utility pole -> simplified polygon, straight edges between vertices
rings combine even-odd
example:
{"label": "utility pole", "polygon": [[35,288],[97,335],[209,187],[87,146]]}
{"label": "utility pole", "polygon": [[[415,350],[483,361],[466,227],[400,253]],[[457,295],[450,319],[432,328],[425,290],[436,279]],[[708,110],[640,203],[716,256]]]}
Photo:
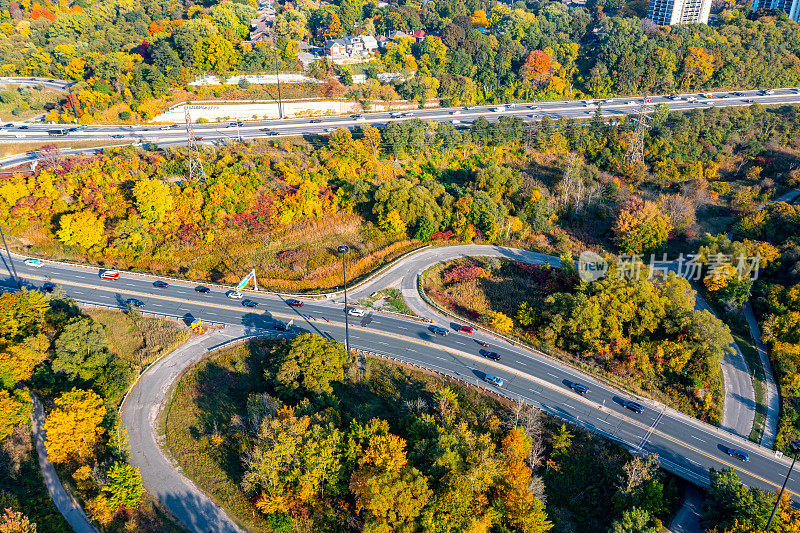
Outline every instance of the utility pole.
{"label": "utility pole", "polygon": [[18,289],[22,287],[11,256],[8,248],[2,227],[0,227],[0,236],[2,236],[3,243],[8,259],[10,267],[10,271],[17,285]]}
{"label": "utility pole", "polygon": [[646,94],[643,99],[636,117],[633,119],[636,125],[633,134],[631,145],[623,160],[625,162],[643,162],[643,139],[645,130],[650,127],[648,123],[650,119],[647,104],[648,98]]}
{"label": "utility pole", "polygon": [[344,300],[345,322],[346,328],[345,347],[347,352],[349,353],[349,317],[347,301],[347,284],[345,260],[345,255],[349,250],[349,246],[343,245],[338,247],[337,251],[342,255],[343,278],[344,290]]}
{"label": "utility pole", "polygon": [[279,76],[278,65],[278,50],[276,46],[272,46],[272,50],[274,51],[275,55],[275,68],[277,84],[278,92],[278,103],[279,119],[284,119],[283,115],[281,93],[281,88]]}
{"label": "utility pole", "polygon": [[770,529],[781,499],[795,463],[797,459],[798,453],[800,453],[800,440],[793,440],[789,446],[791,451],[794,455],[792,462],[780,491],[777,497],[776,502],[766,527],[765,532],[769,532]]}
{"label": "utility pole", "polygon": [[185,106],[185,118],[187,137],[187,146],[188,150],[187,161],[187,165],[189,172],[189,177],[190,181],[206,182],[206,176],[200,155],[199,150],[194,132],[189,109],[188,102]]}

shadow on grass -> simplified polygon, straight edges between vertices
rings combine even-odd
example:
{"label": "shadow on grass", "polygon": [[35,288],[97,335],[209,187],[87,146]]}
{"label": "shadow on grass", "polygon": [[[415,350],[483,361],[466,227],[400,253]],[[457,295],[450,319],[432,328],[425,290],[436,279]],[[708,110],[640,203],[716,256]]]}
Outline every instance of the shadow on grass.
{"label": "shadow on grass", "polygon": [[[188,392],[194,405],[197,424],[188,428],[191,436],[203,445],[213,446],[204,439],[218,435],[224,437],[231,435],[233,431],[233,421],[237,416],[244,420],[247,416],[246,408],[248,396],[256,392],[263,392],[268,388],[264,375],[266,362],[269,355],[269,344],[263,341],[251,341],[239,348],[226,353],[220,357],[199,365],[190,378],[190,388]],[[215,446],[214,458],[232,481],[238,484],[241,480],[243,472],[240,456],[235,446]]]}

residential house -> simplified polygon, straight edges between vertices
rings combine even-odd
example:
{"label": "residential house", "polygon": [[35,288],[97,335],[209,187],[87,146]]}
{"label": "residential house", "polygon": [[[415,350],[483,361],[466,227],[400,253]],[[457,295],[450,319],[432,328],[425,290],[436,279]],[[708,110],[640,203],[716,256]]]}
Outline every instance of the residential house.
{"label": "residential house", "polygon": [[354,59],[368,56],[376,52],[378,48],[378,43],[374,36],[368,35],[362,36],[349,36],[338,39],[330,39],[326,41],[324,50],[326,56],[334,60],[339,60]]}

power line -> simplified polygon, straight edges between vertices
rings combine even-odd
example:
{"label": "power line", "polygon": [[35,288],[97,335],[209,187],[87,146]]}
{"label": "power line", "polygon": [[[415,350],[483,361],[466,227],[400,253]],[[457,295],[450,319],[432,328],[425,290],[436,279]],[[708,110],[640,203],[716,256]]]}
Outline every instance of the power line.
{"label": "power line", "polygon": [[200,155],[198,146],[194,132],[189,110],[189,106],[185,104],[185,117],[187,136],[187,144],[188,152],[187,165],[189,172],[189,177],[190,181],[206,182],[206,176]]}
{"label": "power line", "polygon": [[645,94],[637,114],[633,120],[636,125],[633,134],[633,138],[629,149],[623,160],[625,162],[632,162],[634,163],[643,161],[644,143],[644,132],[649,126],[650,117],[648,113],[648,98]]}

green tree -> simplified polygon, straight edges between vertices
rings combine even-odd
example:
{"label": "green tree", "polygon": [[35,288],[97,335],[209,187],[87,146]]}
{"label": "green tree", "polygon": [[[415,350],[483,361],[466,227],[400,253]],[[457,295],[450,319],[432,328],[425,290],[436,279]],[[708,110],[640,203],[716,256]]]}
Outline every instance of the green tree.
{"label": "green tree", "polygon": [[239,60],[238,55],[232,43],[221,35],[212,35],[194,44],[192,48],[195,68],[204,72],[211,71],[220,73],[230,71],[235,67]]}
{"label": "green tree", "polygon": [[704,521],[708,528],[716,527],[720,530],[732,529],[737,524],[742,530],[753,531],[763,531],[765,527],[774,503],[774,494],[770,492],[745,486],[733,469],[726,469],[717,471],[712,468],[710,472],[710,484],[707,494]]}
{"label": "green tree", "polygon": [[420,514],[432,495],[427,480],[417,469],[408,465],[405,450],[405,440],[390,434],[374,436],[364,454],[359,460],[359,468],[353,473],[349,488],[355,497],[357,511],[362,514],[365,523],[364,532],[415,531]]}
{"label": "green tree", "polygon": [[662,529],[662,525],[659,520],[651,516],[649,512],[645,510],[634,507],[623,512],[622,517],[614,521],[610,529],[610,533],[659,533]]}
{"label": "green tree", "polygon": [[566,454],[571,446],[574,435],[568,430],[565,424],[562,424],[557,434],[553,436],[553,454],[554,456]]}
{"label": "green tree", "polygon": [[243,478],[243,485],[247,490],[259,490],[258,508],[266,514],[288,512],[292,502],[300,502],[305,508],[326,494],[336,493],[341,473],[341,434],[333,425],[314,422],[307,416],[297,417],[291,408],[282,408],[273,416],[263,422],[253,449],[247,460],[247,470]]}
{"label": "green tree", "polygon": [[421,220],[418,227],[417,231],[414,236],[415,239],[422,241],[428,240],[431,235],[438,230],[438,226],[430,217],[426,215]]}
{"label": "green tree", "polygon": [[144,179],[137,182],[133,188],[133,193],[136,200],[137,210],[141,216],[151,222],[161,222],[165,217],[167,212],[172,209],[174,200],[170,190],[169,185],[158,179]]}
{"label": "green tree", "polygon": [[59,221],[60,228],[57,232],[57,237],[66,244],[71,246],[75,245],[87,250],[96,246],[103,245],[106,241],[104,220],[98,217],[89,209],[76,213],[63,215]]}
{"label": "green tree", "polygon": [[145,490],[141,481],[141,476],[138,469],[118,460],[111,468],[108,473],[109,483],[103,488],[103,492],[107,493],[107,499],[109,507],[114,511],[121,509],[132,510],[137,509],[142,500]]}
{"label": "green tree", "polygon": [[345,350],[342,344],[328,340],[318,335],[307,333],[302,333],[286,345],[278,348],[278,370],[275,377],[277,389],[285,396],[295,397],[304,392],[318,393],[323,392],[332,392],[331,381],[337,381],[343,379],[344,366],[350,362],[350,357]]}
{"label": "green tree", "polygon": [[109,362],[112,356],[109,350],[105,329],[101,324],[94,322],[90,317],[75,317],[66,324],[55,342],[55,355],[52,365],[53,370],[57,372],[63,372],[72,379],[91,380],[97,377],[103,370]]}

